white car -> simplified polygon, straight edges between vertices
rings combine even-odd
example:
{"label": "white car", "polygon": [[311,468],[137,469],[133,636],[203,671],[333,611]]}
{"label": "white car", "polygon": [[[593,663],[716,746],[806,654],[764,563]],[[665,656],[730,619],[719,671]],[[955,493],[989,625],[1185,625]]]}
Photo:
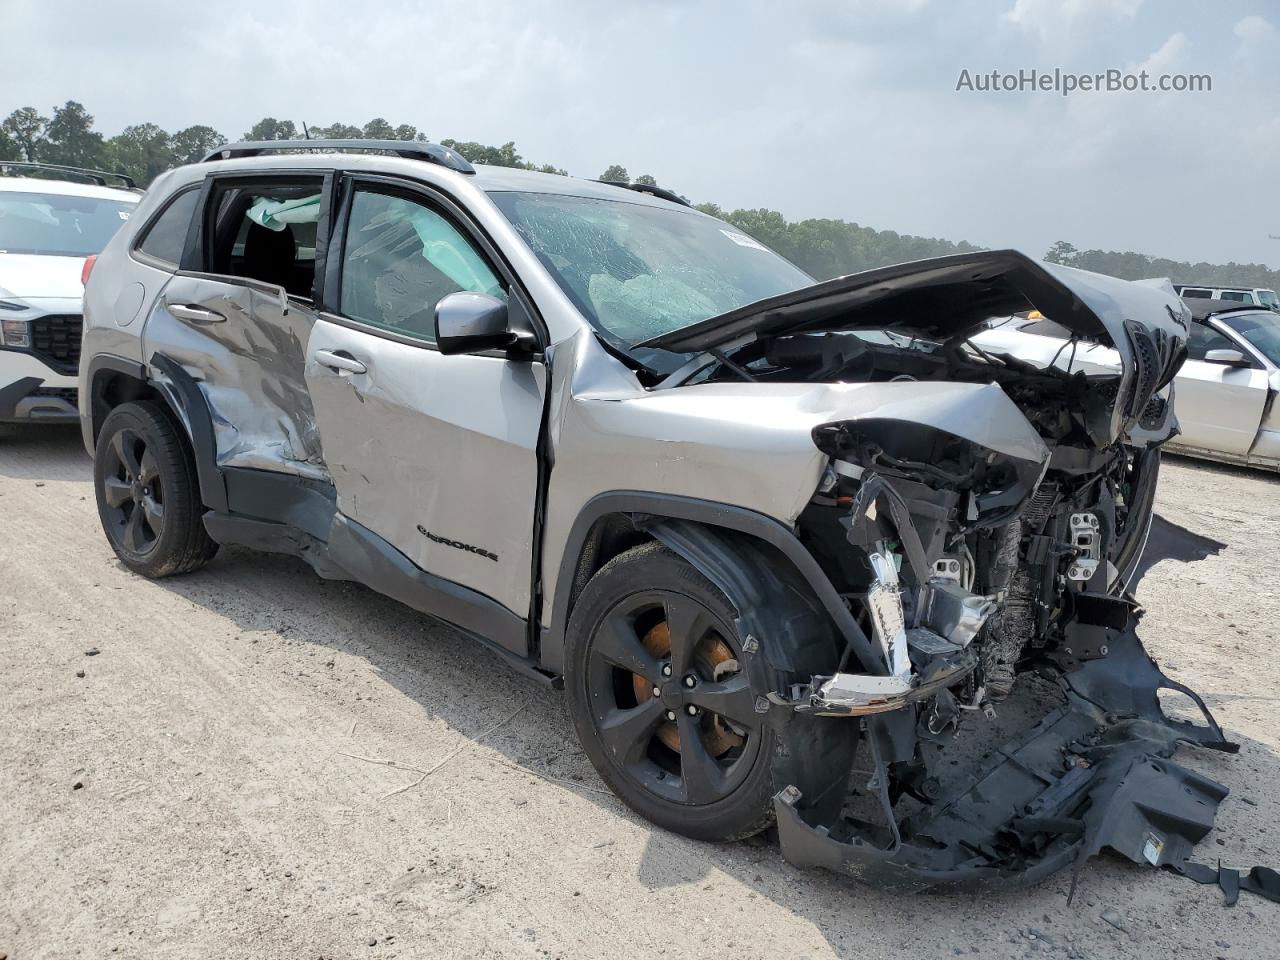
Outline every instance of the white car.
{"label": "white car", "polygon": [[1175,284],[1174,288],[1178,295],[1189,302],[1193,300],[1214,300],[1229,301],[1240,304],[1261,306],[1276,312],[1280,312],[1280,298],[1274,290],[1266,288],[1228,287],[1217,287],[1210,285]]}
{"label": "white car", "polygon": [[[1193,316],[1185,361],[1171,385],[1161,390],[1151,403],[1173,396],[1180,432],[1163,447],[1169,452],[1270,470],[1280,470],[1280,406],[1274,401],[1280,390],[1280,317],[1263,307],[1234,302],[1193,298],[1187,301]],[[972,338],[972,342],[987,353],[1010,355],[1040,366],[1052,365],[1089,375],[1115,371],[1120,361],[1115,351],[1101,344],[1069,340],[1069,330],[1039,315],[997,320],[990,329]]]}
{"label": "white car", "polygon": [[[142,196],[129,179],[119,175],[44,164],[2,162],[0,166],[0,423],[77,420],[77,378],[81,339],[83,280],[88,258],[98,253],[127,219]],[[123,188],[107,187],[109,181],[121,182]]]}

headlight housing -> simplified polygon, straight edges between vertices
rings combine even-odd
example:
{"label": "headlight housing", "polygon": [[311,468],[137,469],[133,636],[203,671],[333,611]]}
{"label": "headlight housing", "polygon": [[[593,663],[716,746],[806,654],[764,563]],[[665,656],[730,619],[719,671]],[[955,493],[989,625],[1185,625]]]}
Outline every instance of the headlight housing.
{"label": "headlight housing", "polygon": [[0,320],[0,345],[7,347],[22,348],[31,348],[31,329],[29,320],[4,318]]}

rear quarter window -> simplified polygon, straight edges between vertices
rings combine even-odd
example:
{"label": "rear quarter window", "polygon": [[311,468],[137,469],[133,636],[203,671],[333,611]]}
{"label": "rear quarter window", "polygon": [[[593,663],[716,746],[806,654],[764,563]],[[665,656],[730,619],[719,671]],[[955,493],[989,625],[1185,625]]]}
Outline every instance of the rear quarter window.
{"label": "rear quarter window", "polygon": [[171,199],[161,214],[150,223],[137,247],[141,253],[175,267],[180,264],[191,221],[197,205],[200,193],[196,186],[182,192]]}

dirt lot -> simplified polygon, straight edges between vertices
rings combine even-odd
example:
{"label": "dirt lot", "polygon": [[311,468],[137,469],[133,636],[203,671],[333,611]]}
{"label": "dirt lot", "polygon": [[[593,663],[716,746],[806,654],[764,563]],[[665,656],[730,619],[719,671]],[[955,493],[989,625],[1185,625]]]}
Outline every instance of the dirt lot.
{"label": "dirt lot", "polygon": [[[896,897],[786,865],[771,842],[705,846],[651,828],[607,794],[575,743],[560,694],[537,687],[457,635],[358,586],[321,582],[301,563],[229,548],[199,574],[158,584],[132,576],[116,562],[98,527],[86,457],[71,429],[0,439],[0,677],[4,678],[0,747],[0,956],[26,958],[755,957],[1274,957],[1280,954],[1280,906],[1246,896],[1226,910],[1216,890],[1111,858],[1087,866],[1074,905],[1067,906],[1068,875],[1006,895]],[[1137,593],[1149,611],[1142,635],[1170,674],[1199,689],[1243,748],[1239,757],[1181,755],[1232,789],[1199,859],[1243,866],[1280,863],[1280,727],[1276,722],[1280,632],[1280,479],[1173,459],[1166,466],[1150,568]]]}

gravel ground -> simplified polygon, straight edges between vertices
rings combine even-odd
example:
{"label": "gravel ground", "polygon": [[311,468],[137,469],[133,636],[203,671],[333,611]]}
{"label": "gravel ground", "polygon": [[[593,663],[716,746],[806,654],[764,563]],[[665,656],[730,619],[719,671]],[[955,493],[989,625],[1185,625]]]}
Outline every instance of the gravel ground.
{"label": "gravel ground", "polygon": [[[0,674],[4,679],[0,748],[0,957],[274,958],[527,957],[939,958],[944,957],[1276,957],[1280,907],[1248,896],[1228,910],[1216,890],[1106,857],[1085,867],[1075,902],[1067,906],[1068,874],[1001,896],[895,896],[786,865],[769,841],[707,846],[651,828],[607,794],[575,742],[560,694],[536,686],[456,634],[361,587],[320,581],[300,562],[228,548],[198,574],[158,583],[132,576],[117,563],[99,530],[87,461],[73,429],[0,438]],[[1280,603],[1280,478],[1170,458],[1161,489],[1150,569],[1139,587],[1145,641],[1169,673],[1200,691],[1242,748],[1240,756],[1180,755],[1233,790],[1198,858],[1243,866],[1280,863],[1280,762],[1276,721]]]}

